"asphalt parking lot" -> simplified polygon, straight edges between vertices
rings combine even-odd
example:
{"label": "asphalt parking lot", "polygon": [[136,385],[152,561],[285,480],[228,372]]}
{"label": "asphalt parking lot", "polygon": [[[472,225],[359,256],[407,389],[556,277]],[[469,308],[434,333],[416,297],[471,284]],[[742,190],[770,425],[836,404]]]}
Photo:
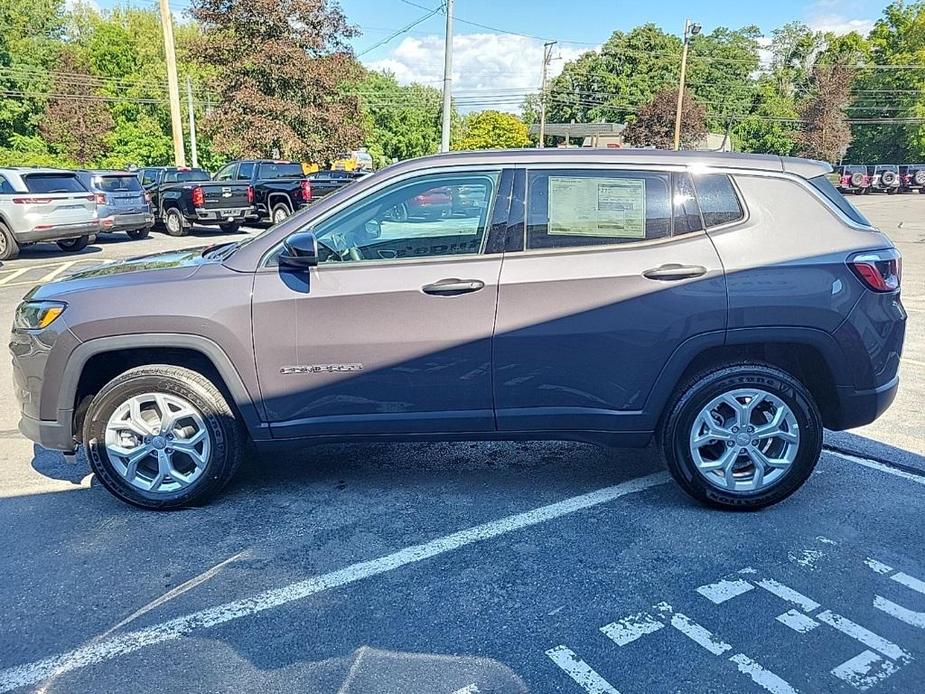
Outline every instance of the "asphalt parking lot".
{"label": "asphalt parking lot", "polygon": [[[903,297],[910,315],[900,397],[881,421],[851,433],[830,434],[818,469],[803,489],[782,504],[754,514],[721,513],[697,506],[669,481],[655,451],[604,450],[573,443],[486,443],[321,446],[247,462],[227,493],[206,507],[159,515],[126,507],[94,483],[83,460],[73,464],[20,438],[12,395],[0,400],[0,601],[0,691],[87,692],[445,692],[449,694],[485,692],[899,692],[919,691],[925,678],[925,440],[922,409],[925,339],[919,318],[925,305],[925,196],[852,198],[894,239],[904,255]],[[9,324],[17,301],[28,288],[85,263],[223,240],[226,235],[199,232],[179,241],[156,233],[142,242],[103,240],[80,255],[66,256],[36,246],[0,268],[0,324]],[[12,393],[8,366],[1,366],[0,392]]]}

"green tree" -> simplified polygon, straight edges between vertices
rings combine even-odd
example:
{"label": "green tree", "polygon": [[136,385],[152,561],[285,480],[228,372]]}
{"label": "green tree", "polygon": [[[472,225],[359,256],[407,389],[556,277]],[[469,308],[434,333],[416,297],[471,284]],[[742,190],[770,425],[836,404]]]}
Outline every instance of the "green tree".
{"label": "green tree", "polygon": [[396,159],[400,160],[438,152],[440,143],[442,95],[439,89],[417,84],[400,86],[393,74],[370,71],[358,85],[356,92],[359,96],[363,112],[366,147],[379,167]]}
{"label": "green tree", "polygon": [[799,117],[794,98],[780,94],[777,83],[772,77],[762,76],[757,83],[751,106],[747,115],[738,119],[732,130],[733,144],[736,149],[746,152],[775,154],[786,156],[793,155],[796,148],[796,128]]}
{"label": "green tree", "polygon": [[191,14],[201,27],[201,35],[192,48],[196,57],[212,74],[211,85],[222,105],[206,116],[202,127],[211,137],[214,150],[229,157],[279,155],[302,160],[324,162],[362,142],[362,119],[358,97],[344,92],[343,85],[357,83],[361,71],[345,42],[356,33],[336,4],[327,0],[193,0]]}
{"label": "green tree", "polygon": [[513,114],[489,110],[469,114],[463,119],[458,135],[452,143],[452,148],[456,150],[472,150],[518,148],[524,147],[530,144],[530,140],[527,125],[519,118]]}

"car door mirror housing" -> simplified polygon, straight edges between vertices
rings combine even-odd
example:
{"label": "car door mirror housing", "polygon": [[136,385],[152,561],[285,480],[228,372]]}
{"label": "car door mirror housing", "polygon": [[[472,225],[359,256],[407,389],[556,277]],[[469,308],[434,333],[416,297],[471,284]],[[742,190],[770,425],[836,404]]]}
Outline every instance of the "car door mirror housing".
{"label": "car door mirror housing", "polygon": [[306,269],[318,265],[318,243],[314,234],[310,232],[301,232],[292,235],[285,240],[279,259],[280,265],[293,268]]}

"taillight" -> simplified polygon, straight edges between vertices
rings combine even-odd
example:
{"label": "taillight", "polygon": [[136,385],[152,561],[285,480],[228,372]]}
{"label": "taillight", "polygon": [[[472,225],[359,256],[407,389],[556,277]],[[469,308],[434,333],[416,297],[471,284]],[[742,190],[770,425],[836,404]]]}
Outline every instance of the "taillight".
{"label": "taillight", "polygon": [[195,207],[204,207],[204,192],[202,187],[197,186],[192,189],[192,202]]}
{"label": "taillight", "polygon": [[12,202],[15,204],[35,204],[39,205],[48,204],[52,202],[52,198],[25,197],[26,198],[13,198]]}
{"label": "taillight", "polygon": [[305,202],[310,202],[312,199],[312,191],[310,182],[307,178],[301,181],[301,191],[302,197]]}
{"label": "taillight", "polygon": [[849,258],[848,265],[868,288],[876,292],[893,292],[899,290],[901,283],[902,263],[900,253],[895,249],[885,249],[883,250],[862,252],[855,254]]}
{"label": "taillight", "polygon": [[254,187],[249,185],[247,191],[247,196],[248,202],[249,204],[253,204],[254,200]]}
{"label": "taillight", "polygon": [[106,194],[98,191],[95,195],[95,201],[97,205],[107,205],[107,199]]}

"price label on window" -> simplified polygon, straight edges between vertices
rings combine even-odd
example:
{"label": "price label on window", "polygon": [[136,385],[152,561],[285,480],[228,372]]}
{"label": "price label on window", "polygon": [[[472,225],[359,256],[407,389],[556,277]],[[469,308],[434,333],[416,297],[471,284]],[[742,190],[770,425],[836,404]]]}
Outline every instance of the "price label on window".
{"label": "price label on window", "polygon": [[548,235],[559,235],[630,238],[645,239],[646,201],[645,179],[550,176],[548,180]]}

